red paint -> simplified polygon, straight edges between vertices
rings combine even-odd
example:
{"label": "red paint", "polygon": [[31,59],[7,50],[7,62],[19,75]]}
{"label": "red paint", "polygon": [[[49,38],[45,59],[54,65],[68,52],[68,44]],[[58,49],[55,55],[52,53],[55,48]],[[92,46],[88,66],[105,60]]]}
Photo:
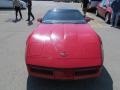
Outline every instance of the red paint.
{"label": "red paint", "polygon": [[[91,67],[96,67],[98,66],[100,70],[103,61],[102,58],[102,49],[101,45],[102,45],[100,37],[98,36],[88,24],[40,24],[38,28],[35,30],[33,32],[29,37],[27,41],[26,56],[26,63],[28,67],[29,74],[33,75],[34,76],[38,76],[44,78],[49,78],[48,76],[42,75],[38,73],[35,73],[31,72],[28,65],[32,65],[37,66],[49,68],[66,69],[84,68]],[[99,69],[98,71],[98,72],[91,75],[86,75],[82,76],[74,77],[76,79],[85,78],[89,77],[89,78],[93,76],[94,77],[98,76],[99,74],[98,75]],[[52,79],[62,79],[62,75],[61,77],[57,76],[50,78]],[[71,75],[68,75],[68,80],[69,79],[71,78]],[[67,78],[63,74],[63,79]],[[55,73],[59,73],[61,72],[57,72]],[[56,74],[54,75],[59,75],[57,74]],[[73,80],[73,77],[72,78]]]}

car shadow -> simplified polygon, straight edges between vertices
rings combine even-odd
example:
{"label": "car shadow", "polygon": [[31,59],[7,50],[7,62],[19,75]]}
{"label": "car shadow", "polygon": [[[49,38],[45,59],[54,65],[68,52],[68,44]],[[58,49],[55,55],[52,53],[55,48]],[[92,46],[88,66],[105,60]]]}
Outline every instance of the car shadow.
{"label": "car shadow", "polygon": [[12,18],[10,18],[4,21],[8,23],[9,22],[11,22],[16,23],[21,21],[21,19],[20,18],[16,20]]}
{"label": "car shadow", "polygon": [[96,9],[97,8],[90,8],[86,10],[88,11],[86,12],[95,13]]}
{"label": "car shadow", "polygon": [[12,8],[0,8],[0,11],[14,11],[14,9]]}
{"label": "car shadow", "polygon": [[71,81],[65,81],[47,80],[33,77],[29,76],[28,75],[27,84],[27,90],[113,90],[113,82],[111,77],[107,70],[104,68],[102,70],[101,76],[99,78],[93,79],[80,80],[74,81],[75,80]]}
{"label": "car shadow", "polygon": [[[0,8],[0,11],[14,11],[16,9],[12,8]],[[26,8],[21,8],[21,10],[26,10]]]}
{"label": "car shadow", "polygon": [[27,25],[28,23],[28,27],[29,26],[33,25],[32,19],[31,21],[28,21]]}

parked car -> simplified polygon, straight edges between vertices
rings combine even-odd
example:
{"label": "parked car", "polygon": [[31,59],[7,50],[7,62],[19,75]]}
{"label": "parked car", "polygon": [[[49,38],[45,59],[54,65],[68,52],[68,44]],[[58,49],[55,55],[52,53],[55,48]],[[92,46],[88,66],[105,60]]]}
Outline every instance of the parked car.
{"label": "parked car", "polygon": [[89,9],[95,10],[98,4],[101,0],[89,0],[88,9],[91,10]]}
{"label": "parked car", "polygon": [[82,1],[80,0],[71,0],[76,3],[80,3]]}
{"label": "parked car", "polygon": [[[98,5],[101,0],[89,0],[89,2],[87,6],[87,11],[90,12],[88,11],[92,12],[95,12],[96,10],[97,5]],[[82,5],[81,5],[83,8],[83,0],[80,0],[80,1]]]}
{"label": "parked car", "polygon": [[88,78],[98,77],[100,74],[103,63],[102,42],[99,36],[98,35],[91,27],[87,22],[89,21],[89,18],[84,18],[84,16],[78,11],[80,10],[72,9],[65,9],[67,8],[62,9],[56,8],[58,9],[53,9],[48,11],[43,18],[37,20],[41,23],[40,24],[29,36],[26,43],[26,64],[28,71],[29,75],[36,77],[44,78],[49,79],[71,80],[75,80],[79,79]]}
{"label": "parked car", "polygon": [[[0,8],[13,8],[13,1],[11,0],[0,0]],[[26,7],[26,3],[24,1],[20,0],[21,4],[21,8],[25,9]]]}
{"label": "parked car", "polygon": [[27,3],[28,0],[21,0]]}
{"label": "parked car", "polygon": [[98,5],[96,11],[96,16],[100,16],[104,18],[106,23],[110,23],[111,16],[112,12],[112,10],[111,6],[112,0],[102,0]]}

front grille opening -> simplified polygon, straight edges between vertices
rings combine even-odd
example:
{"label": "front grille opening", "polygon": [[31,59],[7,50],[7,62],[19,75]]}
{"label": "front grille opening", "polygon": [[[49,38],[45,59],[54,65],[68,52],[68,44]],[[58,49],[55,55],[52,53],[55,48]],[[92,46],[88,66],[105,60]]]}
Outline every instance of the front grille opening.
{"label": "front grille opening", "polygon": [[50,68],[46,67],[48,68],[39,66],[32,65],[28,65],[29,68],[31,72],[36,73],[38,73],[42,75],[46,75],[53,76],[54,72],[57,71],[61,71],[65,72],[68,71],[73,71],[73,72],[75,76],[79,76],[90,75],[98,73],[100,71],[100,67],[93,67],[81,68],[67,69],[62,69],[54,68]]}
{"label": "front grille opening", "polygon": [[86,70],[81,70],[75,71],[75,75],[78,76],[87,75],[94,74],[100,71],[98,70],[100,69],[90,69]]}
{"label": "front grille opening", "polygon": [[35,73],[38,73],[46,75],[53,75],[53,71],[51,70],[38,67],[31,67],[30,70]]}

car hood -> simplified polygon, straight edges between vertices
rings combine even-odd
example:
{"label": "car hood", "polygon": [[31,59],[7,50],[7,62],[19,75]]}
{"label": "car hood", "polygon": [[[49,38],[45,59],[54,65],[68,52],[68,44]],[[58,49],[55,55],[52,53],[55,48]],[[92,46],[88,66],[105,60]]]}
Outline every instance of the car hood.
{"label": "car hood", "polygon": [[101,42],[99,37],[98,36],[88,24],[41,24],[37,29],[33,31],[33,32],[30,36],[27,43],[28,48],[27,49],[27,56],[29,57],[33,57],[35,56],[43,58],[100,58],[101,56]]}

